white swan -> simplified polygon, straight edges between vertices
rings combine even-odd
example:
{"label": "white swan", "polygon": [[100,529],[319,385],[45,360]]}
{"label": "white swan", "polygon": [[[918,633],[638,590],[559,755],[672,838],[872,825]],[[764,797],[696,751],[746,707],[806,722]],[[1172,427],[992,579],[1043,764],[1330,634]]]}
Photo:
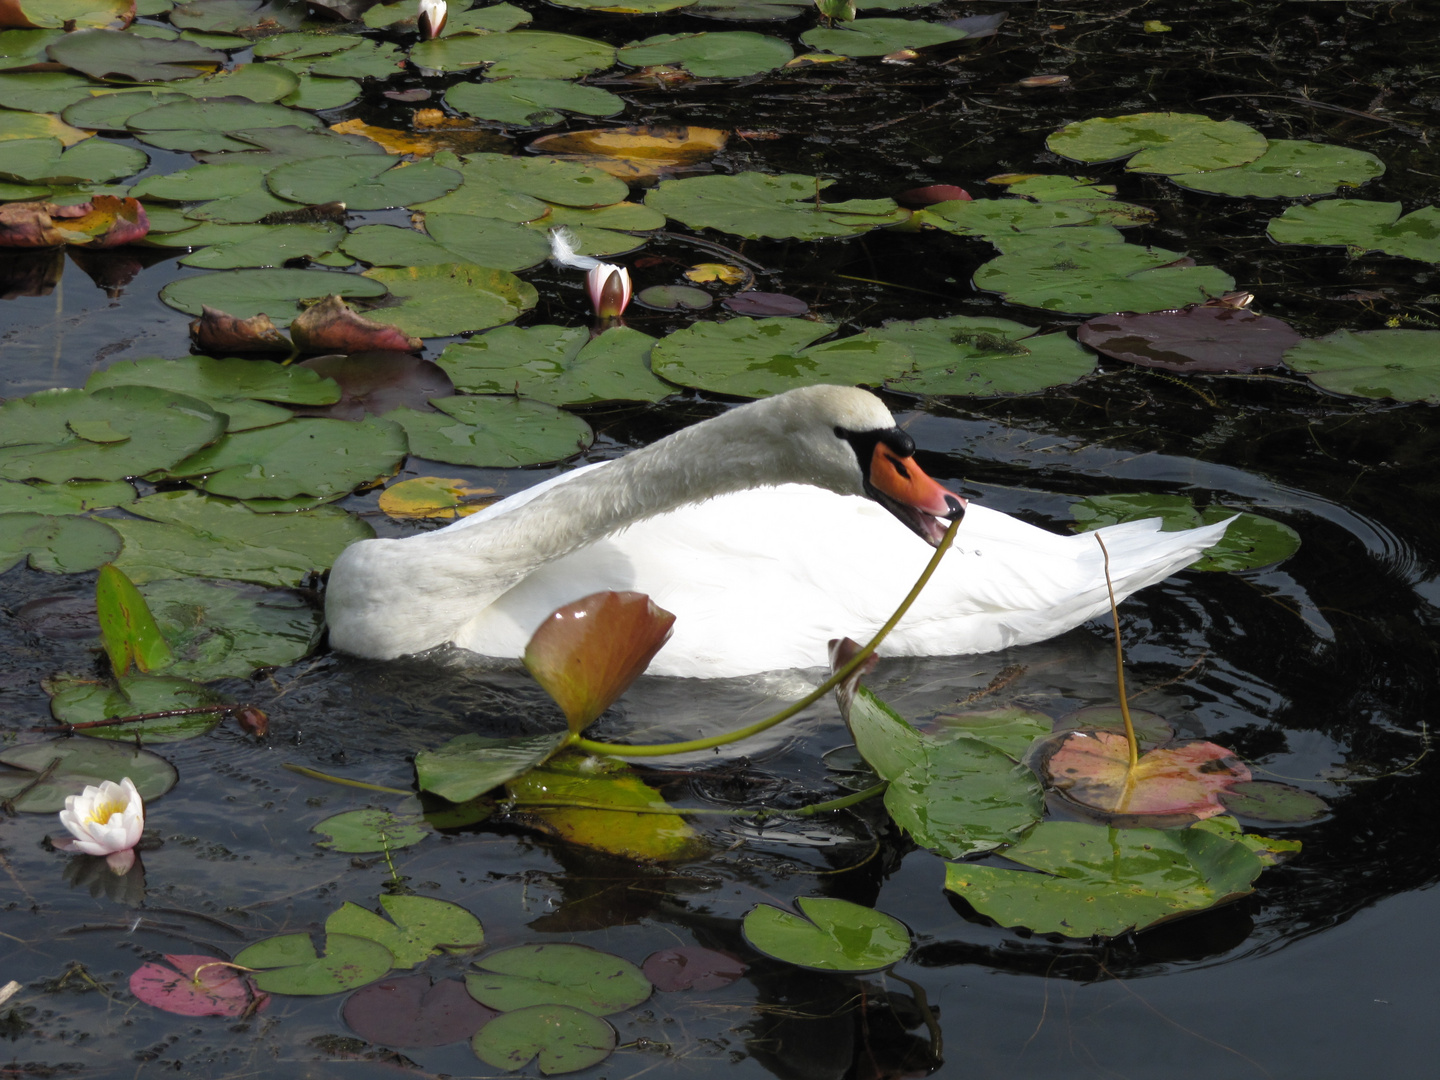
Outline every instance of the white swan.
{"label": "white swan", "polygon": [[[651,674],[720,677],[826,664],[826,641],[844,634],[864,641],[893,612],[932,552],[896,523],[896,516],[933,546],[944,532],[943,518],[964,514],[955,545],[916,604],[881,649],[889,655],[939,655],[985,652],[1050,638],[1108,610],[1102,553],[1092,534],[1059,536],[959,498],[928,477],[911,458],[915,446],[876,397],[860,389],[816,385],[751,403],[688,428],[620,459],[561,475],[437,531],[400,540],[376,539],[354,543],[338,557],[328,582],[326,608],[332,646],[366,658],[393,658],[449,643],[489,656],[519,657],[535,628],[557,607],[602,589],[640,590],[677,615],[674,636],[651,663]],[[1154,519],[1104,528],[1117,598],[1169,576],[1222,537],[1226,523],[1166,534]]]}

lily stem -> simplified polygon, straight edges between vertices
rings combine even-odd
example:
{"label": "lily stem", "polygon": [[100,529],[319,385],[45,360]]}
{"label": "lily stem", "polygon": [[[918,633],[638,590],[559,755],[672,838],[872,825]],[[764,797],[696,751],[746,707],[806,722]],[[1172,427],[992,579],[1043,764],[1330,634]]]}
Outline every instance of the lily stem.
{"label": "lily stem", "polygon": [[736,731],[709,737],[681,742],[632,746],[592,741],[573,734],[566,745],[591,754],[628,758],[665,756],[700,751],[730,744],[763,732],[791,718],[819,700],[843,682],[869,658],[911,607],[933,575],[945,553],[952,544],[961,519],[952,521],[930,560],[912,588],[890,618],[857,654],[809,694],[770,717]]}
{"label": "lily stem", "polygon": [[[1109,554],[1102,537],[1097,532],[1096,537],[1104,557],[1104,570],[1114,628],[1115,660],[1119,704],[1128,745],[1129,759],[1128,772],[1132,774],[1138,763],[1138,743],[1129,709],[1124,674],[1124,660],[1118,613],[1109,567]],[[1133,780],[1127,779],[1127,794]]]}

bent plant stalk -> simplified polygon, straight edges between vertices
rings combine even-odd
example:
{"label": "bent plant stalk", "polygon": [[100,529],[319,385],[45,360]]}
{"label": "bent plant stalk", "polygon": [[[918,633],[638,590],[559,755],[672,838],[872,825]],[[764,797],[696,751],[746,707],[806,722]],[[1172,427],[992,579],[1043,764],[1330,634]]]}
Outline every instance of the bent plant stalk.
{"label": "bent plant stalk", "polygon": [[658,757],[704,750],[734,743],[765,731],[791,718],[819,700],[844,681],[870,657],[908,611],[933,575],[946,551],[950,548],[960,523],[960,518],[952,521],[930,560],[912,588],[889,619],[860,651],[812,692],[768,718],[733,732],[682,742],[633,746],[593,741],[574,734],[558,749],[572,748],[598,755],[625,758]]}
{"label": "bent plant stalk", "polygon": [[1104,559],[1104,570],[1113,622],[1117,687],[1119,704],[1128,746],[1129,761],[1124,792],[1117,810],[1128,804],[1134,781],[1134,772],[1138,764],[1139,756],[1138,742],[1128,705],[1128,698],[1123,669],[1124,659],[1118,614],[1109,567],[1109,554],[1102,537],[1097,532],[1096,539],[1100,546]]}

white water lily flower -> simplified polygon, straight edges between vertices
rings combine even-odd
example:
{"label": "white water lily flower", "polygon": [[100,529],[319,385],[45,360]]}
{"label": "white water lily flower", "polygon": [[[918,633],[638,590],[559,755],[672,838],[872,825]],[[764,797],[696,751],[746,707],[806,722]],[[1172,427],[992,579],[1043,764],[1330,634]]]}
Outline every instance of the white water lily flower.
{"label": "white water lily flower", "polygon": [[87,786],[80,795],[67,796],[64,810],[59,813],[60,822],[75,839],[64,846],[69,850],[105,857],[117,874],[126,872],[134,862],[133,848],[140,840],[144,826],[144,811],[142,799],[133,782],[127,776],[118,784],[108,780],[97,786]]}
{"label": "white water lily flower", "polygon": [[602,319],[619,318],[630,301],[632,293],[631,281],[627,269],[611,264],[601,263],[587,272],[587,290],[595,314]]}
{"label": "white water lily flower", "polygon": [[419,0],[419,12],[417,22],[421,38],[427,40],[437,38],[442,31],[446,22],[447,14],[447,7],[446,0]]}

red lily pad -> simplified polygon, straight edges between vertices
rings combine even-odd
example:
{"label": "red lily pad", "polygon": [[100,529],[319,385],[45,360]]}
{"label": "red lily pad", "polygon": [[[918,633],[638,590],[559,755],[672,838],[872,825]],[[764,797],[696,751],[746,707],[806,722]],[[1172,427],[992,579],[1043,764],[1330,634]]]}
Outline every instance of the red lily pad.
{"label": "red lily pad", "polygon": [[406,352],[377,350],[344,355],[326,355],[307,360],[300,364],[340,383],[342,399],[333,405],[299,410],[302,415],[354,420],[367,415],[383,415],[403,406],[428,412],[430,399],[454,395],[453,383],[443,369],[433,362],[420,359]]}
{"label": "red lily pad", "polygon": [[417,975],[384,979],[352,994],[343,1006],[343,1017],[350,1028],[367,1041],[390,1047],[417,1048],[440,1046],[470,1038],[489,1020],[499,1013],[472,999],[462,981],[447,978],[433,983],[429,976]]}
{"label": "red lily pad", "polygon": [[222,356],[256,353],[290,353],[292,349],[290,341],[273,323],[268,316],[262,313],[243,320],[207,305],[202,307],[202,316],[188,324],[192,345],[201,352]]}
{"label": "red lily pad", "polygon": [[410,353],[422,351],[422,339],[408,336],[393,326],[375,322],[355,312],[337,295],[332,294],[304,311],[292,321],[290,331],[296,346],[305,353],[350,354],[380,350]]}
{"label": "red lily pad", "polygon": [[1042,777],[1050,788],[1089,812],[1109,817],[1192,817],[1200,820],[1227,812],[1221,797],[1235,784],[1252,780],[1250,770],[1229,750],[1210,742],[1195,742],[1151,750],[1141,755],[1134,769],[1130,770],[1128,742],[1123,734],[1104,730],[1079,730],[1059,739],[1043,765]]}
{"label": "red lily pad", "polygon": [[139,1000],[165,1011],[186,1016],[221,1016],[234,1017],[249,1014],[265,1007],[270,996],[259,991],[248,975],[214,956],[166,954],[164,958],[170,966],[154,962],[144,964],[131,975],[128,987]]}
{"label": "red lily pad", "polygon": [[1076,333],[1080,341],[1105,355],[1148,367],[1179,373],[1242,373],[1283,365],[1283,352],[1300,342],[1300,335],[1284,321],[1234,307],[1201,305],[1181,309],[1144,314],[1103,314],[1081,325]]}
{"label": "red lily pad", "polygon": [[643,963],[642,969],[647,978],[661,991],[699,990],[713,990],[729,985],[744,975],[749,966],[731,953],[694,946],[682,946],[652,953]]}
{"label": "red lily pad", "polygon": [[643,593],[609,591],[592,594],[553,612],[529,640],[523,661],[534,677],[561,708],[572,731],[579,732],[608,708],[648,666],[649,662],[670,637],[675,616],[657,606]]}
{"label": "red lily pad", "polygon": [[972,196],[964,189],[954,185],[937,184],[909,189],[895,196],[896,202],[906,207],[921,207],[949,201],[972,201]]}
{"label": "red lily pad", "polygon": [[807,314],[810,309],[806,302],[795,297],[784,294],[750,291],[746,291],[723,300],[723,306],[742,315],[761,317],[795,317]]}

